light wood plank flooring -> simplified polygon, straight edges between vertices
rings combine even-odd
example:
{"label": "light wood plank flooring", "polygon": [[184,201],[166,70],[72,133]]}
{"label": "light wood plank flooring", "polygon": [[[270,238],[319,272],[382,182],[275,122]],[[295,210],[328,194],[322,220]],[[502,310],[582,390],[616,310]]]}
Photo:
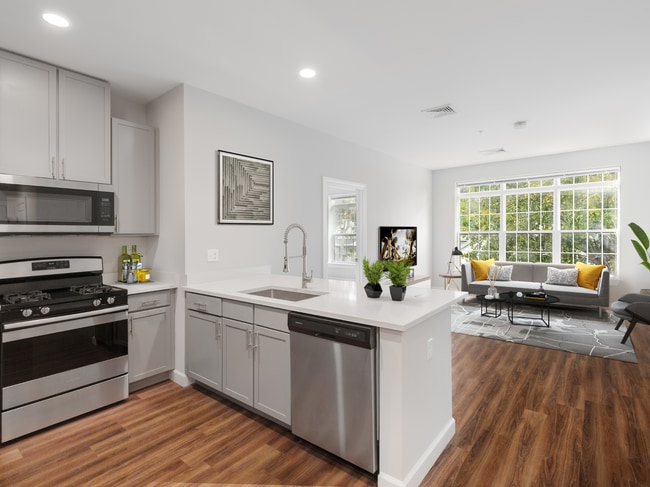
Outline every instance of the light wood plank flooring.
{"label": "light wood plank flooring", "polygon": [[[638,325],[632,337],[640,364],[632,364],[453,334],[454,416],[457,422],[457,433],[421,485],[435,486],[650,486],[650,326]],[[181,388],[170,381],[132,394],[127,401],[0,447],[0,486],[136,486],[157,487],[253,485],[375,486],[375,478],[296,438],[282,428],[200,388]]]}

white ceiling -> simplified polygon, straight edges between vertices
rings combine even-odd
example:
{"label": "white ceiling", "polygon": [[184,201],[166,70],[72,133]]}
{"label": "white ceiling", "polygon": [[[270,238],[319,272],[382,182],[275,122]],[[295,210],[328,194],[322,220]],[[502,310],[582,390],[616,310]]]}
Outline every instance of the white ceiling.
{"label": "white ceiling", "polygon": [[[180,83],[186,83],[406,161],[435,169],[650,140],[650,5],[647,0],[396,0],[4,0],[0,1],[0,47],[15,52],[108,80],[117,94],[145,104]],[[72,24],[66,31],[47,25],[40,17],[47,9],[67,16]],[[448,103],[458,112],[438,119],[420,110]],[[296,72],[307,65],[318,71],[316,79],[300,79]],[[480,151],[502,148],[507,152],[485,156]],[[526,129],[514,129],[514,122],[527,120]]]}

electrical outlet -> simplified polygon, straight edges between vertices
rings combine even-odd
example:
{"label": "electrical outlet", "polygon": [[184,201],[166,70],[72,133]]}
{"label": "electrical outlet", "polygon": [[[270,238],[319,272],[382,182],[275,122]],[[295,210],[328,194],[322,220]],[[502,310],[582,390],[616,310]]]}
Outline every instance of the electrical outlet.
{"label": "electrical outlet", "polygon": [[215,262],[219,260],[219,250],[217,249],[208,249],[207,254],[207,258],[208,262]]}
{"label": "electrical outlet", "polygon": [[432,338],[429,338],[427,341],[427,360],[431,360],[432,359],[433,351],[433,342]]}

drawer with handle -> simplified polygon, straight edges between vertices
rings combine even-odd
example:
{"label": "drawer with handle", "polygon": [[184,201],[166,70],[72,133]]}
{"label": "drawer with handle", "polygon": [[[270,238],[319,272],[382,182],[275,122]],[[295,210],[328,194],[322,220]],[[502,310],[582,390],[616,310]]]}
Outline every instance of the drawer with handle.
{"label": "drawer with handle", "polygon": [[171,300],[169,291],[157,291],[132,295],[128,297],[129,312],[131,312],[149,309],[166,306],[170,305]]}
{"label": "drawer with handle", "polygon": [[187,292],[186,295],[186,309],[219,316],[222,314],[222,299],[217,297],[191,293]]}

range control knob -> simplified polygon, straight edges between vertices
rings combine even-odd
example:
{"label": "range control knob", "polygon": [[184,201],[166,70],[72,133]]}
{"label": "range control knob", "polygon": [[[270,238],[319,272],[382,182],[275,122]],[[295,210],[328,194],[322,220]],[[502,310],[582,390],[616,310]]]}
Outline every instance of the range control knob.
{"label": "range control knob", "polygon": [[107,303],[110,305],[114,304],[115,300],[115,298],[114,296],[111,296],[107,297]]}
{"label": "range control knob", "polygon": [[101,299],[97,298],[98,299],[94,299],[92,304],[93,304],[94,307],[99,307],[101,304]]}
{"label": "range control knob", "polygon": [[46,315],[49,314],[50,310],[51,309],[47,306],[44,306],[40,308],[40,311],[42,315]]}
{"label": "range control knob", "polygon": [[33,314],[32,309],[28,308],[22,310],[22,316],[26,318],[30,317]]}

